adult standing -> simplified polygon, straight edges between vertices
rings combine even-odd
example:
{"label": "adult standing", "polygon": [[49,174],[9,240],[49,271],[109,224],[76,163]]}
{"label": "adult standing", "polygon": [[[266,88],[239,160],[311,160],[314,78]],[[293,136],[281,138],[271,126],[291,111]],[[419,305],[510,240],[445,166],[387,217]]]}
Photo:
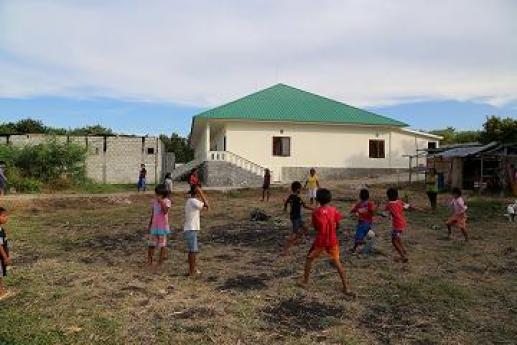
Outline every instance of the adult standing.
{"label": "adult standing", "polygon": [[426,192],[428,196],[432,210],[436,210],[437,205],[438,185],[437,173],[435,168],[430,168],[426,176]]}

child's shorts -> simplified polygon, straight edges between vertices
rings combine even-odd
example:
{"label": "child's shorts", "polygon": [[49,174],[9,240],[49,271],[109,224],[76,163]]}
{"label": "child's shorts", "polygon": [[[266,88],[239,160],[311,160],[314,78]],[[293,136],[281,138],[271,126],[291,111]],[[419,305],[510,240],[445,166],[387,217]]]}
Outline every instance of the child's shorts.
{"label": "child's shorts", "polygon": [[339,261],[340,259],[340,250],[339,245],[335,245],[337,246],[329,247],[318,247],[312,246],[307,256],[308,259],[314,259],[320,256],[323,251],[325,251],[332,260]]}
{"label": "child's shorts", "polygon": [[309,191],[309,198],[311,198],[315,199],[317,194],[317,190],[319,189],[316,188],[310,188]]}
{"label": "child's shorts", "polygon": [[461,214],[455,214],[450,217],[446,223],[448,226],[452,226],[455,225],[462,229],[464,229],[466,228],[466,224],[467,218],[464,212]]}
{"label": "child's shorts", "polygon": [[304,222],[302,218],[298,218],[294,219],[291,219],[292,227],[292,232],[295,234],[299,233],[303,226],[304,226]]}
{"label": "child's shorts", "polygon": [[189,253],[197,253],[198,251],[198,241],[197,237],[198,235],[198,231],[196,230],[185,230],[184,232],[184,236],[186,241],[187,247],[187,249]]}
{"label": "child's shorts", "polygon": [[355,241],[355,243],[361,243],[365,240],[364,239],[370,230],[371,228],[371,224],[367,222],[361,222],[360,224],[359,222],[356,228]]}
{"label": "child's shorts", "polygon": [[138,188],[142,189],[146,187],[146,179],[144,178],[139,178],[138,182],[137,184]]}
{"label": "child's shorts", "polygon": [[164,248],[167,246],[167,236],[165,235],[149,235],[148,245],[149,247]]}
{"label": "child's shorts", "polygon": [[393,229],[391,233],[392,239],[400,238],[403,232],[403,230],[395,229]]}

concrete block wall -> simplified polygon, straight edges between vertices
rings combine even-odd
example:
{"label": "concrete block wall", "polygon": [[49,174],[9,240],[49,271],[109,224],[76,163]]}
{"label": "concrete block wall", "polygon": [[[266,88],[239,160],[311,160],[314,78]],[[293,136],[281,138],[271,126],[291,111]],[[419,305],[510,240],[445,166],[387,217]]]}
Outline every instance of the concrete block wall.
{"label": "concrete block wall", "polygon": [[[320,167],[316,167],[318,177],[323,180],[338,180],[346,178],[375,177],[384,175],[395,174],[408,171],[407,169],[391,168],[342,168]],[[288,183],[296,180],[302,182],[306,180],[309,174],[310,167],[284,167],[282,170],[283,182]]]}
{"label": "concrete block wall", "polygon": [[[163,164],[163,157],[165,153],[164,145],[159,138],[153,137],[119,136],[56,136],[52,138],[64,143],[68,142],[75,143],[87,148],[88,152],[85,164],[87,177],[99,183],[118,184],[136,184],[141,164],[146,164],[147,173],[147,182],[153,184],[162,180],[163,176],[162,168]],[[17,146],[34,145],[42,143],[51,138],[51,136],[34,134],[20,135],[0,136],[0,144],[8,144]]]}

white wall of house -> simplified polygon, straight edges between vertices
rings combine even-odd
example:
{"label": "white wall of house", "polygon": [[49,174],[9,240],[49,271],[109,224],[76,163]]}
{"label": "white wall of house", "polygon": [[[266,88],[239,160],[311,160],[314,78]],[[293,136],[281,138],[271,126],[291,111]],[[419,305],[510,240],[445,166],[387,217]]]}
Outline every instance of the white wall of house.
{"label": "white wall of house", "polygon": [[[226,135],[226,150],[232,152],[258,164],[271,169],[275,180],[282,180],[281,171],[283,167],[326,167],[349,168],[408,168],[408,159],[401,156],[409,154],[416,154],[416,150],[420,148],[426,148],[429,141],[438,142],[437,138],[393,128],[324,124],[287,123],[275,122],[224,121],[224,130],[213,136],[210,140],[214,149],[216,144],[222,145],[222,140]],[[291,155],[287,157],[273,156],[273,140],[274,136],[285,136],[291,138]],[[385,158],[369,158],[369,139],[385,140]],[[198,138],[196,146],[196,152],[203,149],[204,138]],[[217,119],[210,122],[218,123]]]}

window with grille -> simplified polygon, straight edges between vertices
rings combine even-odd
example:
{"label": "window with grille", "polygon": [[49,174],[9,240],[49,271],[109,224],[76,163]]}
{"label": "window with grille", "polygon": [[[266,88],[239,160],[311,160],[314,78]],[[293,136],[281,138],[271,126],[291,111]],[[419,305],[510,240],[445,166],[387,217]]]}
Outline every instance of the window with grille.
{"label": "window with grille", "polygon": [[370,140],[369,143],[369,157],[372,158],[385,158],[385,141],[383,140]]}

